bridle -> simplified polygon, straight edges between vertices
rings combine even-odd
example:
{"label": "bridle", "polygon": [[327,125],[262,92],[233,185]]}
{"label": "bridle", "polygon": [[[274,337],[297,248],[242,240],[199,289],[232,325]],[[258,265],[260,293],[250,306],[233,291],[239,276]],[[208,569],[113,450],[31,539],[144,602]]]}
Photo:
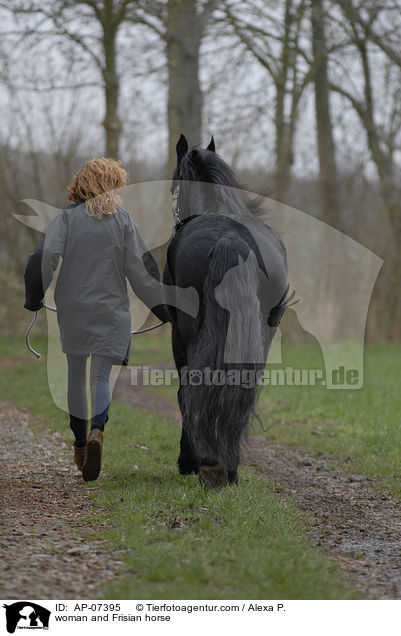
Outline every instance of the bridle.
{"label": "bridle", "polygon": [[[181,190],[181,186],[178,182],[172,194],[172,212],[174,220],[174,234],[183,226],[189,221],[199,215],[195,215],[195,214],[182,219],[180,215],[179,200]],[[182,181],[182,174],[180,171],[179,177],[179,181]]]}
{"label": "bridle", "polygon": [[183,223],[180,217],[179,212],[179,206],[178,201],[180,194],[180,185],[177,185],[174,191],[172,196],[173,200],[172,205],[172,211],[174,219],[174,227],[175,231],[180,227],[184,224]]}

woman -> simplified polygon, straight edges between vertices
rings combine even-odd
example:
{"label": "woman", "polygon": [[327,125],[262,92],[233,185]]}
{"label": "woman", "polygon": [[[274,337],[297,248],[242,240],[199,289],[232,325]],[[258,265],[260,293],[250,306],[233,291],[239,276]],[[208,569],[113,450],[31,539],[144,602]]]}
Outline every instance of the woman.
{"label": "woman", "polygon": [[[68,189],[70,204],[56,217],[46,227],[33,254],[29,258],[25,273],[26,309],[35,311],[43,307],[43,300],[61,256],[62,260],[54,295],[62,347],[68,361],[68,406],[70,417],[70,426],[74,434],[74,460],[86,481],[95,480],[100,474],[104,427],[107,421],[110,401],[110,373],[113,364],[127,364],[131,333],[131,315],[126,281],[127,277],[134,292],[164,322],[165,312],[163,290],[157,265],[138,230],[126,210],[120,207],[119,189],[127,184],[127,173],[117,161],[107,158],[95,158],[85,163],[74,177]],[[88,408],[86,398],[86,368],[90,356],[90,382],[92,407],[91,430],[87,439]]]}

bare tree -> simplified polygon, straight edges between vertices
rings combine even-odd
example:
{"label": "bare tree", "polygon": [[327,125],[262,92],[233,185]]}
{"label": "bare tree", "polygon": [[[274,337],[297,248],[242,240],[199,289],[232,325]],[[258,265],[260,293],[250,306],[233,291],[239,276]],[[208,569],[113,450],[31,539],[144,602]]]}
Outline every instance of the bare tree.
{"label": "bare tree", "polygon": [[135,20],[154,30],[164,40],[168,71],[167,119],[169,140],[168,155],[168,175],[170,176],[176,164],[175,146],[181,132],[185,134],[193,145],[200,143],[202,135],[202,119],[203,97],[200,82],[200,49],[208,22],[217,4],[216,0],[159,0],[151,2],[142,0],[135,11]]}
{"label": "bare tree", "polygon": [[339,222],[338,203],[338,178],[333,135],[333,127],[330,109],[330,91],[328,75],[328,59],[325,23],[326,18],[323,0],[311,0],[311,21],[313,64],[313,72],[316,128],[317,132],[317,142],[320,171],[320,185],[324,220],[331,225],[338,227]]}
{"label": "bare tree", "polygon": [[[117,41],[120,30],[125,21],[132,18],[132,8],[137,0],[17,0],[11,7],[16,16],[33,16],[36,22],[30,27],[23,26],[21,33],[23,37],[32,32],[38,41],[46,38],[51,42],[60,43],[60,39],[65,39],[80,51],[89,64],[89,69],[94,67],[98,71],[100,82],[104,91],[105,115],[103,122],[105,134],[105,152],[107,156],[118,157],[121,128],[118,110],[120,87],[120,79],[117,60],[118,56]],[[82,25],[88,27],[83,30]]]}
{"label": "bare tree", "polygon": [[166,40],[166,44],[169,74],[168,103],[169,148],[168,169],[170,175],[176,163],[175,150],[175,144],[181,132],[187,135],[193,145],[201,142],[202,122],[202,95],[199,76],[199,56],[202,34],[201,19],[198,15],[197,0],[168,0],[168,6]]}
{"label": "bare tree", "polygon": [[228,22],[240,40],[266,70],[273,84],[275,91],[275,117],[274,115],[276,164],[275,171],[275,195],[280,199],[284,198],[289,185],[294,152],[294,143],[300,103],[306,88],[313,78],[309,60],[301,52],[303,31],[306,27],[307,5],[305,0],[285,0],[273,11],[268,7],[254,0],[240,4],[226,0],[224,7]]}
{"label": "bare tree", "polygon": [[339,0],[339,4],[343,10],[352,38],[352,42],[359,57],[361,73],[363,80],[363,94],[359,96],[352,88],[348,88],[345,83],[331,82],[331,89],[346,98],[358,115],[365,130],[369,149],[377,170],[383,199],[391,218],[395,221],[399,213],[399,205],[394,186],[394,174],[393,155],[384,150],[385,138],[382,127],[378,122],[373,88],[372,73],[369,50],[369,30],[362,20],[357,19],[358,14],[352,3]]}
{"label": "bare tree", "polygon": [[[357,56],[362,84],[362,92],[356,90],[352,82],[331,80],[330,88],[347,100],[357,114],[364,130],[372,161],[376,167],[384,211],[392,229],[392,236],[388,238],[382,278],[384,303],[381,308],[382,313],[381,326],[384,332],[388,337],[397,339],[401,337],[400,320],[394,320],[394,316],[399,316],[401,311],[399,296],[395,291],[399,286],[401,275],[401,210],[399,185],[396,176],[398,170],[395,163],[395,151],[400,149],[400,102],[401,60],[395,44],[401,45],[399,15],[399,7],[397,2],[390,7],[376,0],[372,0],[366,5],[344,0],[335,0],[334,4],[340,7],[342,12],[342,25],[348,32],[351,44]],[[396,86],[392,94],[387,93],[385,102],[380,103],[380,90],[375,85],[372,58],[375,54],[375,71],[379,62],[383,71],[386,67],[386,57],[397,70],[398,78],[395,82],[394,74],[386,83],[387,86]],[[385,112],[389,112],[388,121],[384,121]]]}

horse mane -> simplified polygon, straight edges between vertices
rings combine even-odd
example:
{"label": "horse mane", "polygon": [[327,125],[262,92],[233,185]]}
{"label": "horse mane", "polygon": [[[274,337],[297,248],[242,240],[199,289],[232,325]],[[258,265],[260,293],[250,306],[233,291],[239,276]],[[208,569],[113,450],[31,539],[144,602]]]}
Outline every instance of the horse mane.
{"label": "horse mane", "polygon": [[251,197],[249,192],[244,185],[239,182],[234,172],[231,168],[217,153],[205,150],[195,146],[183,156],[180,165],[181,174],[183,181],[196,181],[213,184],[218,186],[215,190],[220,206],[224,208],[226,213],[241,216],[250,216],[257,217],[262,214],[263,197],[259,196]]}

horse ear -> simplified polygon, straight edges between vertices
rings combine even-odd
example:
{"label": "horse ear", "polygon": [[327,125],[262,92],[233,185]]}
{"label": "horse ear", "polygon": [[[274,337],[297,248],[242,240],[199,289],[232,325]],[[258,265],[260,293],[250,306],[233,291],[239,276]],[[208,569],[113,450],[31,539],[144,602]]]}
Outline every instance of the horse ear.
{"label": "horse ear", "polygon": [[188,149],[188,143],[186,138],[181,132],[181,134],[176,146],[177,160],[177,164],[178,166],[180,162],[183,156],[184,156]]}
{"label": "horse ear", "polygon": [[215,152],[215,145],[214,136],[212,135],[209,145],[207,146],[207,150],[214,152]]}

